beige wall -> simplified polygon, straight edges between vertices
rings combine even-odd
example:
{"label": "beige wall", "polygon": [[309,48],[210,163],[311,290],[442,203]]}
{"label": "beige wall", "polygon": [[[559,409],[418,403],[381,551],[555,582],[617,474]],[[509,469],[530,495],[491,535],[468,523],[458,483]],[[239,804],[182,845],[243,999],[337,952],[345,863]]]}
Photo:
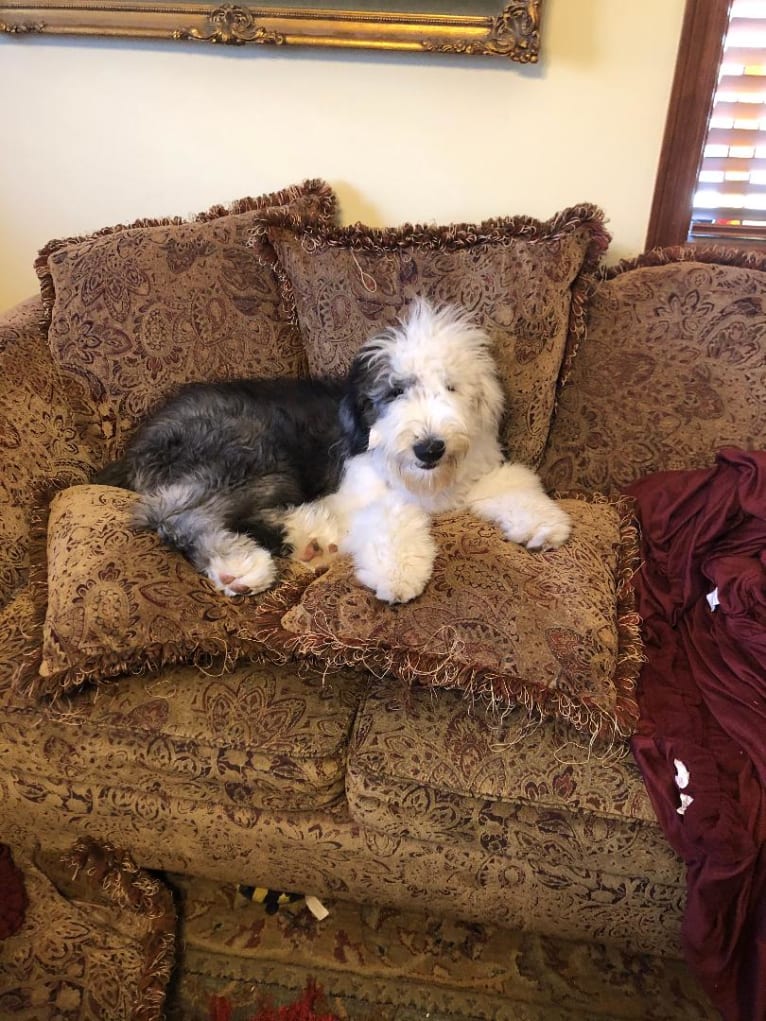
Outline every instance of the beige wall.
{"label": "beige wall", "polygon": [[447,222],[518,213],[546,217],[567,204],[594,200],[606,210],[614,237],[611,260],[638,252],[643,246],[682,16],[683,0],[545,0],[541,65],[524,68],[495,59],[227,48],[181,43],[13,38],[0,38],[0,95],[3,99],[0,169],[0,310],[36,290],[32,263],[37,249],[49,240],[144,216],[185,215],[219,201],[279,188],[307,177],[325,177],[341,195],[343,221],[361,219],[378,226],[410,221]]}

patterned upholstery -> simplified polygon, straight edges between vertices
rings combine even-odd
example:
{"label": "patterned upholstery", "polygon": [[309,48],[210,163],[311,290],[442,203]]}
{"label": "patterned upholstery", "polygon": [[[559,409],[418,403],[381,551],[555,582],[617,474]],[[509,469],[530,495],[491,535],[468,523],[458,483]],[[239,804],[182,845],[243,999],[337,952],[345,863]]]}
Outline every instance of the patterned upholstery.
{"label": "patterned upholstery", "polygon": [[188,222],[175,219],[147,221],[104,229],[88,237],[51,241],[41,252],[36,264],[45,311],[51,318],[49,337],[54,360],[67,376],[81,385],[91,404],[90,415],[80,424],[99,440],[110,457],[118,456],[131,429],[164,397],[186,382],[281,374],[295,376],[305,373],[305,357],[297,330],[278,310],[279,296],[273,252],[265,239],[256,249],[245,247],[246,238],[268,209],[280,208],[289,220],[320,222],[333,218],[336,198],[324,181],[311,181],[255,199],[241,199],[227,207],[217,206]]}
{"label": "patterned upholstery", "polygon": [[[38,654],[26,623],[39,613],[39,592],[25,584],[37,494],[47,481],[81,482],[92,455],[73,427],[78,392],[58,383],[39,330],[40,303],[28,303],[0,323],[0,363],[21,399],[15,412],[4,386],[2,454],[14,473],[1,475],[4,489],[0,562],[7,606],[0,621],[0,834],[12,846],[63,850],[84,835],[128,849],[139,866],[234,882],[250,882],[397,907],[426,906],[430,912],[575,939],[603,940],[631,950],[678,956],[684,888],[681,864],[665,843],[625,744],[599,750],[567,725],[530,719],[522,709],[489,716],[457,691],[431,691],[358,671],[305,673],[293,665],[238,665],[229,672],[187,666],[117,678],[106,686],[73,693],[53,704],[31,701],[12,689],[9,676],[20,659]],[[673,456],[699,464],[717,441],[766,444],[764,368],[760,268],[676,261],[667,266],[642,265],[609,275],[599,284],[589,335],[582,338],[553,428],[545,463],[549,482],[613,490],[635,471],[672,466]],[[635,433],[614,390],[617,378],[641,415],[641,429]],[[676,376],[694,400],[692,410],[683,412]],[[47,406],[27,415],[37,388]],[[24,379],[24,361],[34,366],[35,379]],[[688,360],[674,370],[680,351]]]}
{"label": "patterned upholstery", "polygon": [[561,502],[572,519],[572,535],[562,548],[537,555],[505,539],[496,527],[461,512],[441,517],[432,527],[438,550],[430,583],[420,597],[404,605],[382,606],[372,593],[357,582],[347,560],[337,560],[302,592],[299,603],[282,616],[282,627],[293,635],[286,644],[333,666],[364,666],[377,675],[393,676],[437,689],[458,688],[474,699],[501,708],[520,704],[544,716],[566,719],[572,726],[607,741],[631,735],[638,717],[635,683],[643,652],[627,580],[637,564],[637,544],[630,516],[614,504],[571,500]]}
{"label": "patterned upholstery", "polygon": [[653,471],[706,467],[718,449],[729,444],[752,449],[764,444],[766,433],[766,259],[735,253],[707,252],[692,248],[653,253],[610,270],[598,286],[589,310],[587,340],[581,347],[568,384],[563,388],[540,472],[547,486],[563,495],[575,492],[616,494],[630,482]]}
{"label": "patterned upholstery", "polygon": [[[572,745],[572,732],[530,731],[525,716],[506,719],[505,742],[530,744],[519,778],[527,787],[536,782],[543,796],[538,804],[504,790],[498,812],[512,818],[525,806],[523,830],[504,847],[475,833],[473,841],[436,829],[429,840],[403,829],[373,827],[358,776],[359,763],[352,763],[352,798],[347,806],[338,767],[346,760],[339,732],[352,719],[360,688],[327,678],[324,685],[288,674],[254,694],[260,680],[239,667],[227,678],[210,679],[166,670],[161,681],[126,677],[94,693],[85,691],[59,710],[22,706],[7,692],[0,709],[0,800],[4,838],[15,847],[35,844],[62,850],[81,834],[129,848],[140,865],[231,882],[248,882],[400,907],[421,905],[438,914],[535,930],[562,938],[606,940],[626,949],[677,955],[684,886],[657,826],[639,818],[649,810],[632,766],[615,762],[602,771],[594,761],[582,770],[554,764],[555,758],[588,760],[587,744]],[[248,698],[263,707],[238,743],[254,760],[245,782],[237,775],[238,755],[222,742],[217,755],[194,738],[211,725],[210,689],[233,719],[242,721]],[[381,712],[412,720],[411,758],[432,756],[430,694],[412,692],[413,701],[369,699],[359,729]],[[463,721],[466,758],[487,747],[479,722],[456,692],[441,692],[445,716]],[[593,811],[585,815],[564,808],[571,790],[596,780],[606,788],[590,800],[613,803],[615,815]],[[447,811],[468,819],[477,801],[444,770],[445,782],[458,788]],[[393,777],[402,766],[402,751],[379,765],[380,775]],[[424,787],[410,803],[433,818],[440,809],[424,809],[433,795]],[[292,734],[303,735],[304,756],[286,751]],[[271,719],[293,721],[274,736],[263,725]],[[175,723],[175,705],[185,704],[186,726]],[[518,776],[505,755],[505,772],[510,787]],[[621,797],[632,816],[621,820],[616,810]],[[643,866],[658,858],[653,870],[633,866],[633,851]],[[616,779],[624,787],[617,799],[610,794]],[[597,856],[592,845],[604,839],[604,847]],[[360,741],[360,729],[354,737],[354,758]]]}

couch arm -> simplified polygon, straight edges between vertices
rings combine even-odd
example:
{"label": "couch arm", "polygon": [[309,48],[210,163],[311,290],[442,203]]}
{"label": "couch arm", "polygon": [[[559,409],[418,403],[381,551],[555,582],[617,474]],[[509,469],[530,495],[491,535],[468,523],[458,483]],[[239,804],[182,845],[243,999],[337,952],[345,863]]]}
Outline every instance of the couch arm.
{"label": "couch arm", "polygon": [[28,566],[31,530],[35,514],[48,492],[55,488],[87,481],[94,467],[93,453],[78,433],[71,405],[66,396],[66,388],[50,356],[40,299],[33,297],[0,315],[0,489],[0,605],[4,605],[25,577]]}

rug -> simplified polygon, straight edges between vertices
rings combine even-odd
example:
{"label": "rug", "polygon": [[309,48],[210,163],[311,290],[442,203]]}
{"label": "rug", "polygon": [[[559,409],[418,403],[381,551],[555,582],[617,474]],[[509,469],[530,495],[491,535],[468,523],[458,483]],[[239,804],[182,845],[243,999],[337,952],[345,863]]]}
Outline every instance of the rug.
{"label": "rug", "polygon": [[214,1021],[209,1008],[215,997],[225,999],[231,1012],[225,1021],[250,1021],[267,998],[275,1008],[295,1003],[313,981],[324,991],[319,1007],[343,1021],[535,1021],[628,1021],[711,1021],[717,1016],[681,961],[629,955],[599,944],[579,944],[410,912],[359,906],[341,901],[324,901],[330,915],[319,922],[301,901],[281,908],[275,915],[239,895],[235,887],[171,876],[181,907],[179,970],[168,1003],[168,1021]]}

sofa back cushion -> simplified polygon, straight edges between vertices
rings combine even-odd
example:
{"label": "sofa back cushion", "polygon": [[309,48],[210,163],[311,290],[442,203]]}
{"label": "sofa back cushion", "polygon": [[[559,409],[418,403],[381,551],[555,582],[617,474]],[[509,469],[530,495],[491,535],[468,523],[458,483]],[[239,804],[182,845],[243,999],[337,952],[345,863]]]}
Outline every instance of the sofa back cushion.
{"label": "sofa back cushion", "polygon": [[634,479],[655,471],[702,467],[711,464],[716,450],[727,445],[754,448],[766,445],[766,258],[685,247],[656,251],[606,271],[597,287],[588,312],[586,337],[577,352],[570,378],[561,391],[541,470],[545,484],[562,495],[597,491],[613,496]]}
{"label": "sofa back cushion", "polygon": [[[364,339],[395,322],[412,299],[420,295],[438,304],[455,304],[467,309],[491,336],[508,403],[501,434],[512,458],[533,466],[538,463],[547,437],[559,376],[578,340],[587,282],[609,240],[599,208],[585,204],[565,210],[545,222],[522,216],[489,220],[477,225],[411,226],[380,230],[358,224],[352,227],[296,226],[284,217],[270,216],[269,238],[277,252],[286,310],[300,326],[312,376],[345,372]],[[253,244],[260,244],[262,227],[256,229]]]}
{"label": "sofa back cushion", "polygon": [[133,427],[160,401],[179,386],[190,381],[278,375],[295,376],[305,373],[305,359],[297,329],[279,313],[279,291],[273,267],[273,253],[265,237],[256,250],[246,245],[251,232],[266,210],[279,208],[290,222],[325,220],[334,214],[335,196],[322,181],[309,182],[255,199],[242,199],[228,207],[217,206],[187,222],[179,219],[143,220],[132,225],[107,228],[88,237],[51,241],[41,252],[36,263],[44,304],[50,318],[49,339],[54,359],[64,371],[81,381],[92,400],[92,422],[108,457],[117,457]]}

